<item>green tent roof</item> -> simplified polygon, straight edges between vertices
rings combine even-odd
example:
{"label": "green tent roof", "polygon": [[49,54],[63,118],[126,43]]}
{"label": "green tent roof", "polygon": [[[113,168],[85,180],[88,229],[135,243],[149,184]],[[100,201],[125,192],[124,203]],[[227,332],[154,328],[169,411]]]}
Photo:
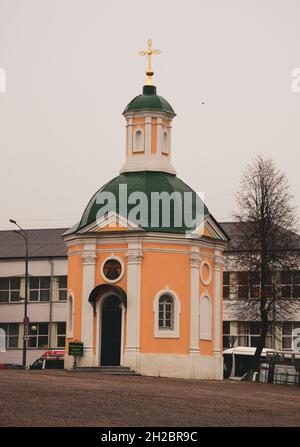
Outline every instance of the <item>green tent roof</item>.
{"label": "green tent roof", "polygon": [[128,104],[123,113],[124,114],[129,111],[146,110],[153,110],[162,111],[167,113],[175,117],[175,113],[173,109],[166,99],[156,94],[156,87],[147,85],[143,87],[143,94],[137,96]]}
{"label": "green tent roof", "polygon": [[[181,233],[185,233],[191,231],[200,224],[209,213],[208,209],[197,194],[186,184],[174,175],[162,172],[143,171],[141,172],[133,172],[123,173],[106,184],[92,197],[85,210],[79,223],[71,228],[66,234],[71,234],[76,232],[88,225],[96,221],[98,212],[103,205],[99,204],[99,197],[101,192],[112,192],[116,200],[116,206],[108,210],[113,211],[119,214],[142,227],[146,231]],[[139,221],[139,215],[136,221],[131,216],[130,212],[139,202],[134,201],[133,205],[128,205],[127,215],[120,206],[119,185],[126,185],[127,189],[127,196],[135,192],[141,192],[145,194],[148,200],[148,219],[146,223],[142,225]],[[153,208],[151,210],[151,195],[154,191],[158,193],[165,192],[169,194],[177,192],[174,202],[171,199],[170,214],[170,222],[163,222],[161,215],[159,221],[154,223],[155,219]],[[184,215],[183,200],[185,192],[192,193],[185,197],[185,203],[189,203],[185,210],[191,210],[193,219],[197,222],[194,227],[183,225],[179,226],[175,219],[179,216]]]}

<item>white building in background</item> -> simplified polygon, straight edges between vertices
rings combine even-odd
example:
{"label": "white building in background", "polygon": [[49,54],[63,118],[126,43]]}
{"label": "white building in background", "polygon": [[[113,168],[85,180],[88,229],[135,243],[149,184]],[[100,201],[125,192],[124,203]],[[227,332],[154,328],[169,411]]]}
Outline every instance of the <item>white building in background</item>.
{"label": "white building in background", "polygon": [[[237,346],[256,347],[258,342],[260,326],[258,321],[243,320],[239,320],[237,309],[240,301],[246,299],[252,299],[256,288],[259,288],[259,284],[254,275],[250,278],[250,273],[245,271],[235,271],[230,266],[230,258],[238,257],[239,253],[234,241],[240,224],[232,222],[228,222],[220,224],[231,239],[227,247],[225,254],[226,260],[223,275],[223,349]],[[266,348],[271,348],[279,350],[300,350],[300,265],[298,270],[290,271],[282,271],[278,272],[278,282],[282,299],[291,299],[291,308],[289,318],[276,325],[275,332],[271,328],[266,339]],[[298,246],[294,249],[299,251],[300,258],[300,236]]]}
{"label": "white building in background", "polygon": [[[28,304],[28,315],[30,322],[30,337],[28,341],[27,361],[28,365],[38,358],[47,348],[65,347],[66,323],[67,277],[67,262],[65,246],[61,236],[65,229],[42,229],[40,230],[27,230],[29,242],[29,281]],[[0,363],[22,363],[23,331],[25,284],[24,272],[25,268],[25,243],[19,235],[12,231],[0,231]],[[31,330],[32,326],[36,326],[36,331]]]}

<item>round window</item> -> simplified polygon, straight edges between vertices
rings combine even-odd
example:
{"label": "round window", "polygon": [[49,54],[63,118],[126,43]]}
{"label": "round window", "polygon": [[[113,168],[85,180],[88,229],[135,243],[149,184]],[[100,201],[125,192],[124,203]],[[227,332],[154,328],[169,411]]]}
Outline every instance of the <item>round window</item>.
{"label": "round window", "polygon": [[120,277],[122,272],[122,268],[121,264],[118,260],[114,259],[109,259],[104,263],[103,268],[103,273],[106,279],[110,281],[112,281],[116,280]]}

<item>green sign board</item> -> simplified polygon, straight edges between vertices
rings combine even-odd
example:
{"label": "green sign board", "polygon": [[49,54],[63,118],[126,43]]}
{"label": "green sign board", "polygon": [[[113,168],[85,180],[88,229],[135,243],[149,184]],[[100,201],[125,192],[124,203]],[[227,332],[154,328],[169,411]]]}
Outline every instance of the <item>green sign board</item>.
{"label": "green sign board", "polygon": [[69,355],[78,356],[82,356],[83,354],[83,343],[79,342],[70,342],[69,345]]}

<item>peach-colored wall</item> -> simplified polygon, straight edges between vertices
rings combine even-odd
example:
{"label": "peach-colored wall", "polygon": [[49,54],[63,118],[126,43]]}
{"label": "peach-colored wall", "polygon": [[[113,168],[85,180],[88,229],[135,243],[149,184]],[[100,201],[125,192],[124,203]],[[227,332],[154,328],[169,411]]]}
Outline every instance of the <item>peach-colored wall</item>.
{"label": "peach-colored wall", "polygon": [[[186,245],[150,244],[143,244],[143,258],[141,266],[141,320],[140,324],[141,352],[146,353],[172,353],[185,354],[189,353],[190,337],[190,298],[191,294],[190,283],[191,278],[190,261],[190,247]],[[156,295],[161,289],[168,288],[174,291],[179,298],[181,304],[180,327],[180,339],[162,339],[154,337],[154,320],[153,303]],[[82,285],[82,259],[80,254],[74,254],[68,257],[68,290],[72,290],[74,295],[74,316],[73,339],[81,340]],[[106,252],[98,252],[95,269],[95,286],[106,283],[101,274],[101,267],[104,260],[112,255],[120,258],[125,265],[125,273],[117,285],[127,291],[127,262],[124,250],[128,249],[126,244],[117,245],[97,245],[97,249],[105,248]],[[212,282],[207,286],[203,285],[200,279],[199,298],[207,290],[211,299],[212,309],[212,321],[214,312],[214,261],[212,257],[214,249],[201,247],[201,261],[205,260],[209,263],[212,274]],[[213,355],[213,341],[199,340],[200,351],[202,355]],[[94,314],[94,352],[96,352],[96,328],[99,315]],[[123,351],[126,344],[126,312],[123,330]],[[83,246],[70,247],[69,252],[80,250]],[[177,251],[183,251],[183,253],[176,253],[160,251],[165,249]],[[158,251],[146,251],[153,248]]]}
{"label": "peach-colored wall", "polygon": [[[182,254],[154,252],[144,251],[144,255],[141,270],[142,275],[141,288],[141,352],[148,353],[178,353],[186,354],[189,350],[190,330],[189,326],[190,308],[190,263],[189,254]],[[180,330],[180,339],[164,339],[154,338],[154,323],[153,302],[158,291],[168,287],[178,295],[181,303]],[[151,248],[160,248],[156,245],[144,244],[142,249]],[[175,245],[173,249],[187,249],[187,247]],[[162,247],[170,249],[173,247],[168,245]]]}

